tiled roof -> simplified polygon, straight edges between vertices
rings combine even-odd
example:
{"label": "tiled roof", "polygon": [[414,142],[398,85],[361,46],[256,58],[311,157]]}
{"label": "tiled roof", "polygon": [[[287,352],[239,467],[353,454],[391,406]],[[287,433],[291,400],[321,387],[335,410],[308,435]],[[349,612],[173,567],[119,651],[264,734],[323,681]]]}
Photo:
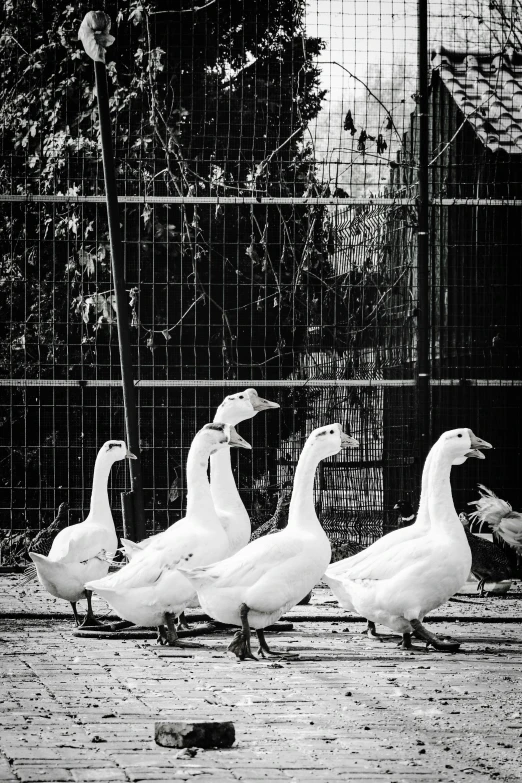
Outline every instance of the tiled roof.
{"label": "tiled roof", "polygon": [[467,118],[481,142],[493,152],[502,150],[511,155],[522,155],[522,53],[509,50],[502,54],[475,52],[459,52],[440,47],[432,52],[432,67],[438,70],[440,77],[459,108]]}

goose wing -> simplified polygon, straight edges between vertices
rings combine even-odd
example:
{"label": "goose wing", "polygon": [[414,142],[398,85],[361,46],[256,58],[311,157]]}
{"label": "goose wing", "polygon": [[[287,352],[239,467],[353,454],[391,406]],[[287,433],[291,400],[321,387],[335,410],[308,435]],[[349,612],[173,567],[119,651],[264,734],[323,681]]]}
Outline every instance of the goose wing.
{"label": "goose wing", "polygon": [[188,579],[197,585],[212,584],[221,588],[234,586],[249,587],[256,583],[261,577],[297,556],[302,551],[303,545],[299,540],[285,535],[285,530],[270,536],[261,538],[250,543],[236,554],[217,563],[203,567],[191,569],[181,569]]}
{"label": "goose wing", "polygon": [[88,523],[79,523],[66,528],[59,532],[55,538],[48,556],[50,560],[66,563],[78,563],[91,559],[105,552],[112,542],[114,551],[117,544],[116,533],[113,534],[114,542],[110,541],[107,530],[104,526]]}
{"label": "goose wing", "polygon": [[372,544],[361,551],[352,554],[345,558],[333,560],[328,570],[331,574],[342,575],[345,570],[350,569],[368,560],[386,552],[409,537],[409,528],[404,528],[398,530],[392,531],[379,539]]}
{"label": "goose wing", "polygon": [[176,523],[180,526],[177,536],[169,539],[163,539],[163,546],[158,542],[141,551],[137,551],[130,562],[118,571],[94,582],[88,583],[88,587],[120,590],[150,586],[160,579],[161,575],[166,571],[176,569],[179,564],[189,562],[196,548],[201,545],[201,540],[196,531],[192,530],[187,527],[181,527],[181,523]]}
{"label": "goose wing", "polygon": [[[423,537],[400,543],[384,552],[379,553],[374,556],[368,556],[365,560],[357,562],[352,565],[348,562],[352,559],[348,558],[344,561],[340,561],[327,569],[326,576],[331,576],[340,581],[361,579],[372,580],[382,580],[392,578],[405,569],[411,567],[424,559],[429,551],[426,542]],[[340,569],[342,563],[344,567]]]}

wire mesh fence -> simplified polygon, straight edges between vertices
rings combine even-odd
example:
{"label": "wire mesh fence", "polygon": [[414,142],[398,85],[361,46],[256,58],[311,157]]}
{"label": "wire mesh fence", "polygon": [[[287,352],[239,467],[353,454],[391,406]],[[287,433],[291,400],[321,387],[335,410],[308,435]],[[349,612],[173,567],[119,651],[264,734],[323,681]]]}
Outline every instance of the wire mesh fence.
{"label": "wire mesh fence", "polygon": [[[355,452],[347,451],[322,467],[316,478],[316,501],[326,528],[334,540],[348,536],[364,544],[382,533],[384,523],[395,521],[395,513],[383,515],[383,471],[412,467],[413,457],[404,453],[404,443],[389,444],[384,461],[383,389],[378,387],[316,387],[312,386],[265,386],[262,393],[282,406],[279,410],[262,414],[238,427],[245,438],[254,445],[252,453],[234,453],[236,480],[255,529],[273,514],[279,497],[291,485],[294,469],[305,438],[320,421],[340,421],[362,444]],[[124,422],[120,387],[49,386],[1,389],[4,403],[10,402],[12,415],[10,439],[17,447],[3,447],[4,475],[17,476],[18,483],[0,488],[1,505],[5,513],[11,509],[14,529],[46,527],[54,519],[59,503],[66,502],[74,519],[88,510],[94,461],[101,442],[122,432]],[[194,432],[213,417],[216,409],[231,388],[218,385],[209,387],[157,387],[139,389],[140,425],[148,532],[158,532],[181,517],[186,498],[185,461]],[[115,519],[120,522],[118,493],[128,488],[125,466],[117,464],[111,473],[112,503]],[[394,491],[399,494],[405,487],[397,486]]]}
{"label": "wire mesh fence", "polygon": [[[237,454],[236,477],[255,526],[269,518],[289,481],[307,432],[324,422],[338,420],[362,443],[357,452],[324,463],[316,478],[316,505],[331,539],[367,543],[397,523],[393,506],[400,497],[418,498],[421,463],[416,392],[419,302],[417,263],[419,135],[416,57],[416,2],[253,0],[106,2],[116,40],[107,57],[128,301],[126,313],[117,313],[114,296],[92,64],[75,39],[86,4],[9,0],[0,41],[2,85],[0,373],[0,498],[4,532],[36,530],[52,521],[61,502],[69,503],[69,522],[86,515],[95,453],[105,440],[125,435],[116,318],[129,318],[138,400],[148,531],[161,530],[181,516],[185,502],[184,463],[191,438],[229,391],[255,385],[282,407],[241,426],[241,433],[255,445],[252,455]],[[477,477],[520,508],[520,413],[522,137],[522,28],[520,3],[444,2],[430,3],[429,65],[429,297],[432,440],[448,427],[469,426],[500,448],[486,462],[454,471],[455,498],[460,507],[473,498]],[[118,493],[126,487],[125,467],[118,463],[111,478],[111,502],[120,526]]]}

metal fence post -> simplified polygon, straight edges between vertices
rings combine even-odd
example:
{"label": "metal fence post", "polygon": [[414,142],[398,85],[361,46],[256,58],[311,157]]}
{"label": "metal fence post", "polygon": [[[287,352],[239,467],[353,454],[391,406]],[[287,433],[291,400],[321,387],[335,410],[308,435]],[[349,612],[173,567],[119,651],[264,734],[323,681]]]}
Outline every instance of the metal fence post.
{"label": "metal fence post", "polygon": [[126,535],[139,540],[145,538],[145,521],[140,452],[139,427],[132,367],[129,321],[127,315],[129,301],[125,288],[122,242],[113,150],[105,56],[105,48],[113,43],[114,39],[110,34],[110,18],[103,12],[89,12],[83,20],[79,35],[87,53],[94,60],[102,152],[111,254],[111,264],[115,299],[127,443],[129,449],[138,459],[129,461],[132,498],[132,514],[129,507],[131,498],[121,499]]}
{"label": "metal fence post", "polygon": [[418,127],[418,192],[417,277],[418,316],[417,323],[417,372],[418,414],[417,418],[419,453],[419,469],[422,470],[422,465],[430,447],[431,433],[430,388],[430,323],[429,300],[429,182],[428,174],[429,156],[429,125],[428,48],[428,0],[418,0],[418,90],[417,105]]}

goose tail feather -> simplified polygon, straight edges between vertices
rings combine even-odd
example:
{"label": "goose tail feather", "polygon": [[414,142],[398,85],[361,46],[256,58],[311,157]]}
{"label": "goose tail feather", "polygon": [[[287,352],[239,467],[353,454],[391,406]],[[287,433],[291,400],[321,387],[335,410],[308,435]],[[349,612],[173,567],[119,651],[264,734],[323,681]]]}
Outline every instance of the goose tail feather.
{"label": "goose tail feather", "polygon": [[37,579],[37,571],[36,567],[33,563],[25,568],[23,575],[19,581],[19,586],[24,586]]}

